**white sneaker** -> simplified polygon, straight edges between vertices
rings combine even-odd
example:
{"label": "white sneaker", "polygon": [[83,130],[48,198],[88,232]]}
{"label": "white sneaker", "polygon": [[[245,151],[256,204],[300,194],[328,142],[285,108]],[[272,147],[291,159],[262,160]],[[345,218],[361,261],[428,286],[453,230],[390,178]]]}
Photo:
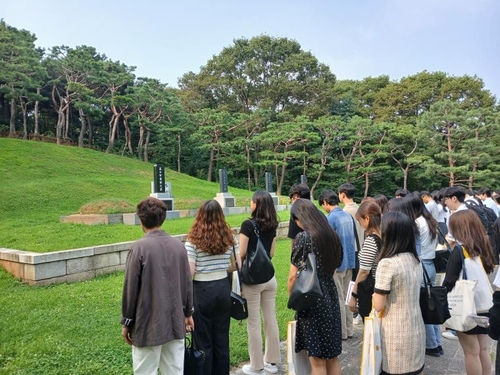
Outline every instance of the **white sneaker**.
{"label": "white sneaker", "polygon": [[264,365],[264,370],[267,372],[274,374],[278,372],[278,368],[276,364],[273,364],[265,362]]}
{"label": "white sneaker", "polygon": [[358,325],[363,324],[363,320],[361,316],[358,314],[353,320],[353,325]]}
{"label": "white sneaker", "polygon": [[442,336],[447,339],[454,340],[458,340],[457,334],[452,332],[452,331],[447,330],[442,332]]}
{"label": "white sneaker", "polygon": [[260,370],[254,370],[250,367],[252,366],[248,364],[249,365],[244,365],[242,368],[242,372],[249,375],[265,375],[265,373],[264,369]]}

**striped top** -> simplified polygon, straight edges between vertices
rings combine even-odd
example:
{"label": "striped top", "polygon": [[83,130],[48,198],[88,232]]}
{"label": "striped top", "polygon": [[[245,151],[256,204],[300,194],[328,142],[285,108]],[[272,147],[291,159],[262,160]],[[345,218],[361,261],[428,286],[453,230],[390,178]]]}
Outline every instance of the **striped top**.
{"label": "striped top", "polygon": [[188,241],[185,244],[189,263],[195,263],[195,279],[197,279],[196,275],[199,274],[201,277],[203,273],[204,274],[219,273],[223,274],[227,277],[227,270],[230,262],[230,258],[232,253],[232,247],[222,254],[213,255],[200,249],[196,248],[197,247]]}
{"label": "striped top", "polygon": [[362,246],[362,249],[359,254],[359,260],[360,268],[367,271],[371,271],[373,278],[375,276],[377,265],[375,262],[377,257],[380,250],[380,238],[375,234],[371,234],[366,237]]}

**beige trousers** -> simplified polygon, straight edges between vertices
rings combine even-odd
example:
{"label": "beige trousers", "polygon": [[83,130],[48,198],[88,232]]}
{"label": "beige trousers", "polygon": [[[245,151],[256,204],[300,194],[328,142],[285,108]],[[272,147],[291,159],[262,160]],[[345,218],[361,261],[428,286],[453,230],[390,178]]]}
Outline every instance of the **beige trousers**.
{"label": "beige trousers", "polygon": [[175,339],[162,345],[154,346],[140,347],[132,346],[132,354],[134,375],[156,375],[158,372],[158,368],[160,368],[161,374],[182,374],[184,367],[184,347],[185,349],[184,339]]}
{"label": "beige trousers", "polygon": [[352,268],[344,271],[337,271],[334,276],[334,279],[338,294],[339,298],[340,309],[341,315],[342,337],[344,340],[353,335],[353,313],[349,310],[349,306],[345,305],[346,295],[352,276]]}
{"label": "beige trousers", "polygon": [[[281,363],[279,332],[276,315],[276,304],[277,282],[274,276],[271,280],[263,284],[253,285],[242,284],[242,294],[247,299],[248,309],[247,330],[248,334],[250,365],[253,370],[259,370],[264,368],[264,361],[271,363]],[[260,311],[262,311],[262,317],[264,325],[265,343],[264,355],[262,348],[262,341]]]}

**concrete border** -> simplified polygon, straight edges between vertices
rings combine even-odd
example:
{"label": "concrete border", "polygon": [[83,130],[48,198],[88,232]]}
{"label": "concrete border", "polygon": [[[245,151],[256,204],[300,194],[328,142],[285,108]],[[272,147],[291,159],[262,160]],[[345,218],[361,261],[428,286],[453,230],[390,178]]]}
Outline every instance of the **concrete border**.
{"label": "concrete border", "polygon": [[[15,277],[30,285],[47,285],[51,284],[87,280],[99,275],[113,272],[124,269],[127,255],[133,241],[119,243],[45,253],[40,253],[4,248],[0,248],[0,265]],[[278,238],[286,238],[288,231],[288,222],[281,222],[277,231]],[[186,239],[186,234],[173,236],[184,242]],[[239,228],[233,228],[234,233],[239,234]]]}

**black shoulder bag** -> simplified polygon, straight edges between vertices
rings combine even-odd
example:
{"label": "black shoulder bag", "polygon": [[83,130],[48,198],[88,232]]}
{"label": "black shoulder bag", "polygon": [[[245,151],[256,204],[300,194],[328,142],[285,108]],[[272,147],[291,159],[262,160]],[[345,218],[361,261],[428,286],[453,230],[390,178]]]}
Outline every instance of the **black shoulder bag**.
{"label": "black shoulder bag", "polygon": [[268,282],[274,275],[275,271],[271,260],[266,251],[264,246],[260,240],[259,231],[254,221],[252,219],[252,223],[254,227],[254,232],[257,238],[257,241],[255,249],[247,249],[247,253],[242,265],[241,274],[241,280],[244,284],[251,285],[262,284]]}
{"label": "black shoulder bag", "polygon": [[433,286],[426,270],[422,264],[425,285],[420,290],[420,306],[424,323],[438,325],[442,324],[451,317],[449,310],[447,296],[447,289],[443,286]]}
{"label": "black shoulder bag", "polygon": [[[247,301],[243,296],[231,291],[231,312],[230,314],[233,319],[238,320],[243,320],[248,318],[248,314]],[[240,284],[240,289],[241,287],[240,272],[235,250],[233,245],[233,253],[236,265],[238,280]]]}
{"label": "black shoulder bag", "polygon": [[439,234],[443,237],[446,248],[447,249],[441,250],[436,250],[435,254],[434,263],[436,269],[436,273],[442,273],[446,272],[447,263],[450,256],[452,250],[450,245],[443,234],[440,228],[438,227],[437,229]]}
{"label": "black shoulder bag", "polygon": [[307,310],[316,304],[318,300],[323,297],[323,293],[321,287],[317,273],[316,262],[316,258],[313,251],[309,252],[306,251],[307,237],[302,250],[303,252],[303,257],[301,265],[298,269],[295,282],[291,290],[288,302],[288,308],[298,311],[302,311]]}

